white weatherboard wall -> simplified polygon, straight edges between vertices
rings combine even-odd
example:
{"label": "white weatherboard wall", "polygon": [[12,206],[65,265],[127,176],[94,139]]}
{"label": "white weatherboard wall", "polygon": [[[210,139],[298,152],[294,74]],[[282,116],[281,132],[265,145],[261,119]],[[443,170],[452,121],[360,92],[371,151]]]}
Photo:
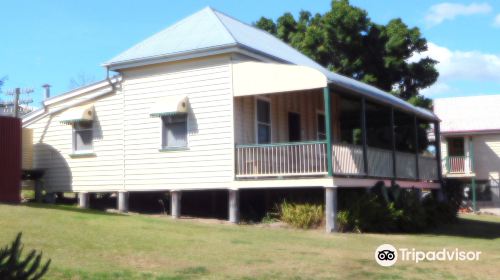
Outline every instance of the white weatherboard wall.
{"label": "white weatherboard wall", "polygon": [[256,144],[256,104],[256,100],[260,98],[270,102],[271,108],[271,130],[272,142],[276,143],[283,142],[289,142],[288,129],[288,113],[299,113],[301,122],[301,136],[303,141],[308,141],[317,140],[317,112],[324,112],[323,97],[321,90],[309,90],[305,91],[293,92],[256,96],[235,97],[235,140],[237,144]]}
{"label": "white weatherboard wall", "polygon": [[[317,135],[318,124],[317,119],[317,113],[324,113],[324,104],[322,89],[309,90],[279,93],[254,96],[247,96],[235,97],[234,101],[235,123],[235,140],[236,144],[256,144],[256,101],[258,98],[271,102],[271,136],[273,143],[278,143],[289,142],[288,127],[288,113],[299,113],[301,121],[301,141],[311,141],[318,140]],[[332,104],[332,119],[333,139],[336,143],[340,137],[340,106],[341,98],[337,95],[331,94]]]}
{"label": "white weatherboard wall", "polygon": [[[230,187],[234,179],[234,163],[233,106],[231,64],[229,56],[219,56],[210,58],[163,64],[137,68],[124,71],[122,85],[125,107],[124,113],[125,165],[125,189],[130,190],[186,189],[225,188]],[[159,152],[161,144],[161,119],[149,116],[150,107],[159,99],[174,96],[187,96],[189,101],[188,126],[188,150]]]}
{"label": "white weatherboard wall", "polygon": [[492,134],[488,135],[479,135],[473,136],[474,158],[474,168],[477,180],[499,180],[498,175],[500,172],[500,134]]}
{"label": "white weatherboard wall", "polygon": [[[33,167],[45,169],[44,184],[48,191],[110,191],[123,189],[123,121],[121,115],[123,103],[122,96],[119,92],[110,94],[90,102],[94,105],[96,118],[94,122],[94,150],[95,156],[85,157],[72,157],[72,126],[60,123],[60,115],[66,111],[61,111],[55,114],[46,116],[26,126],[33,130],[33,142],[34,146]],[[50,106],[48,109],[61,108],[66,104],[77,99],[83,100],[86,95],[91,95],[95,91],[90,91],[79,97]]]}

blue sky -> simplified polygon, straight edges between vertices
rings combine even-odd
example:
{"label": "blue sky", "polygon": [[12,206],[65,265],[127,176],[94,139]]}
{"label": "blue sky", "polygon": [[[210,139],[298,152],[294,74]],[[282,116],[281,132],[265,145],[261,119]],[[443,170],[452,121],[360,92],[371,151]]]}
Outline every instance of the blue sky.
{"label": "blue sky", "polygon": [[[329,9],[330,1],[308,1],[302,0],[288,1],[270,0],[234,1],[230,0],[136,1],[129,0],[113,1],[88,0],[84,1],[43,0],[35,1],[18,0],[2,2],[0,21],[3,36],[0,45],[0,77],[9,76],[3,90],[15,87],[30,87],[35,89],[34,98],[39,103],[42,93],[41,84],[51,83],[53,95],[68,91],[71,79],[82,75],[99,80],[105,78],[105,71],[101,64],[134,44],[177,21],[209,5],[247,23],[255,22],[260,16],[275,18],[288,11],[296,15],[302,9],[313,12],[324,12]],[[410,26],[418,26],[429,42],[429,52],[421,55],[432,57],[440,61],[438,68],[442,75],[434,86],[422,92],[431,98],[484,94],[500,94],[500,1],[441,1],[351,0],[351,3],[368,11],[369,15],[375,22],[384,23],[393,18],[400,17]]]}

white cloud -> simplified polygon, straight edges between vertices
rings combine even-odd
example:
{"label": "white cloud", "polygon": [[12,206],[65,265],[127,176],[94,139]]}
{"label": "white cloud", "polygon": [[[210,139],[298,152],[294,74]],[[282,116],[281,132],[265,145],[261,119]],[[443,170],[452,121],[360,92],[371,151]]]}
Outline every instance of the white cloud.
{"label": "white cloud", "polygon": [[439,24],[446,20],[452,20],[458,16],[465,16],[479,14],[485,14],[491,12],[492,8],[489,4],[485,3],[474,3],[467,5],[462,4],[445,2],[431,6],[425,18],[426,23],[430,26],[438,25]]}
{"label": "white cloud", "polygon": [[427,97],[432,97],[432,98],[444,95],[452,92],[456,92],[457,90],[453,88],[448,84],[443,82],[438,82],[428,88],[424,89],[420,91],[421,94]]}
{"label": "white cloud", "polygon": [[413,56],[409,61],[416,61],[424,57],[429,57],[439,62],[436,66],[439,73],[438,81],[431,87],[422,91],[423,94],[428,96],[435,95],[442,93],[449,93],[458,90],[453,88],[449,84],[455,81],[493,82],[500,83],[500,55],[493,54],[476,51],[465,51],[451,50],[433,43],[429,41],[428,46],[428,51]]}
{"label": "white cloud", "polygon": [[495,18],[494,19],[493,26],[499,28],[500,28],[500,14],[497,14]]}

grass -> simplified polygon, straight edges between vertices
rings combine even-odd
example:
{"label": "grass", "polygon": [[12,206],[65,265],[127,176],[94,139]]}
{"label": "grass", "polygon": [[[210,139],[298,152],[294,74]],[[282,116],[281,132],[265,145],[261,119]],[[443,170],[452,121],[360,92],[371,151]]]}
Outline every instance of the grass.
{"label": "grass", "polygon": [[[159,217],[118,215],[95,211],[81,210],[71,206],[52,206],[32,204],[18,206],[0,205],[0,246],[13,240],[17,232],[22,231],[25,248],[42,250],[45,256],[53,260],[47,279],[253,279],[499,279],[500,268],[500,217],[463,215],[458,224],[443,227],[429,233],[416,235],[394,234],[390,235],[376,234],[326,234],[321,231],[310,231],[203,223],[189,220],[175,220]],[[477,262],[424,262],[417,264],[399,261],[394,267],[386,268],[378,266],[373,259],[374,249],[385,242],[400,247],[415,248],[419,250],[438,250],[443,248],[482,251],[481,260]]]}

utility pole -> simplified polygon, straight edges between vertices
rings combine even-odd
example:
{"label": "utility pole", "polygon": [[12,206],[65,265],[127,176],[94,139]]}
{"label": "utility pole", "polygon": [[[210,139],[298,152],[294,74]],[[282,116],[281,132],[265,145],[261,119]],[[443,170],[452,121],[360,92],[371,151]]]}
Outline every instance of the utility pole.
{"label": "utility pole", "polygon": [[15,88],[14,99],[14,117],[17,118],[18,118],[19,114],[19,103],[20,91],[21,93],[20,88]]}
{"label": "utility pole", "polygon": [[[3,101],[3,105],[7,108],[6,112],[11,111],[11,113],[14,117],[19,118],[21,115],[20,104],[28,105],[34,101],[30,98],[26,98],[22,99],[21,96],[24,95],[28,95],[32,93],[34,89],[28,88],[14,88],[16,89],[6,91],[6,95],[11,96],[13,96],[12,101],[4,102]],[[9,110],[8,109],[9,105],[13,109]]]}

